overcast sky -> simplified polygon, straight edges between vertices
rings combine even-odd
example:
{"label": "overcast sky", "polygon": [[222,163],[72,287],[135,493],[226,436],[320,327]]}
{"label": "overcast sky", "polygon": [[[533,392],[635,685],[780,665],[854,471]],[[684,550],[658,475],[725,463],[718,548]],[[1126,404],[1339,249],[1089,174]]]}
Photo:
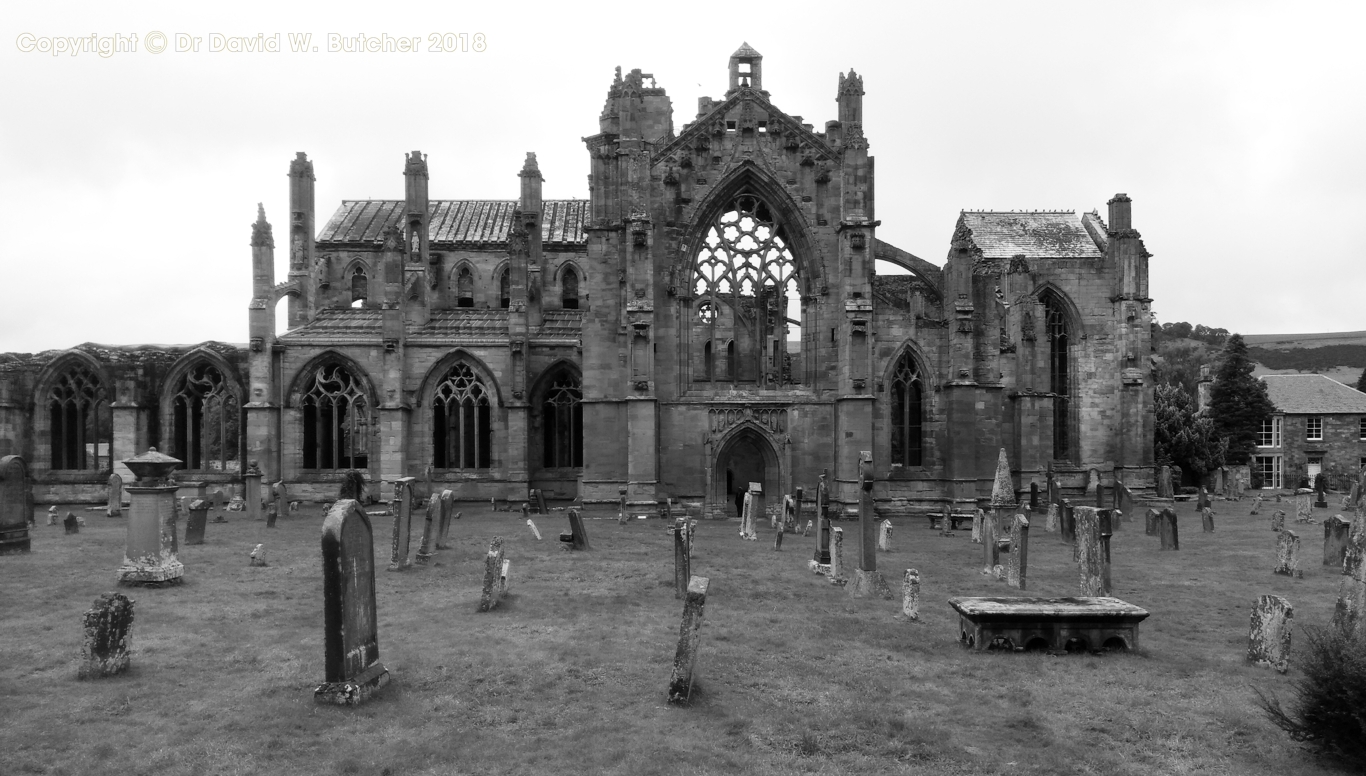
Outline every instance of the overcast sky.
{"label": "overcast sky", "polygon": [[[259,200],[281,239],[287,219],[287,167],[295,151],[306,151],[315,164],[319,228],[343,198],[402,198],[403,154],[417,148],[429,155],[432,198],[515,198],[524,152],[537,151],[548,198],[587,197],[588,157],[580,138],[594,133],[614,66],[651,72],[673,100],[676,131],[694,118],[698,96],[723,96],[728,55],[746,40],[763,55],[764,84],[776,106],[819,127],[834,117],[837,74],[852,67],[865,77],[865,133],[876,161],[879,238],[942,265],[960,209],[1100,209],[1116,191],[1132,196],[1134,220],[1152,254],[1151,291],[1159,321],[1185,320],[1250,334],[1366,330],[1366,243],[1359,235],[1366,209],[1366,3],[945,3],[933,4],[664,3],[454,4],[325,3],[310,13],[278,1],[212,11],[188,3],[74,3],[10,5],[0,23],[0,204],[5,292],[0,311],[0,350],[33,352],[91,341],[111,344],[245,342],[250,291],[249,230]],[[59,54],[39,50],[54,37],[137,34],[136,52]],[[328,34],[417,37],[417,53],[328,53]],[[213,35],[251,36],[280,36],[281,53],[212,52]],[[468,51],[434,52],[432,34],[466,35]],[[318,51],[290,52],[290,33],[309,34]],[[176,52],[176,33],[200,38],[198,51]],[[167,51],[148,52],[153,32],[165,34]],[[277,280],[285,279],[286,251],[277,248]]]}

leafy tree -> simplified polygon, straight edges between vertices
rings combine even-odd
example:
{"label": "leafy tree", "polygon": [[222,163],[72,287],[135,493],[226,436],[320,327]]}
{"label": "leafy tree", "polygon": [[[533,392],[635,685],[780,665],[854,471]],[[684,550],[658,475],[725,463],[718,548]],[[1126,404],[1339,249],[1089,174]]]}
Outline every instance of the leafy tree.
{"label": "leafy tree", "polygon": [[1262,423],[1274,413],[1275,408],[1268,396],[1265,384],[1252,376],[1254,366],[1248,355],[1248,349],[1241,336],[1235,333],[1227,340],[1212,388],[1208,413],[1217,434],[1228,439],[1228,463],[1235,465],[1248,463],[1255,449]]}
{"label": "leafy tree", "polygon": [[1180,387],[1191,396],[1195,396],[1201,366],[1207,362],[1207,345],[1185,339],[1163,341],[1156,349],[1158,360],[1155,378],[1157,383],[1175,385]]}
{"label": "leafy tree", "polygon": [[1195,399],[1178,385],[1158,384],[1155,394],[1155,453],[1158,461],[1177,464],[1184,470],[1200,477],[1224,464],[1224,445],[1216,433],[1213,422],[1209,417],[1196,415]]}

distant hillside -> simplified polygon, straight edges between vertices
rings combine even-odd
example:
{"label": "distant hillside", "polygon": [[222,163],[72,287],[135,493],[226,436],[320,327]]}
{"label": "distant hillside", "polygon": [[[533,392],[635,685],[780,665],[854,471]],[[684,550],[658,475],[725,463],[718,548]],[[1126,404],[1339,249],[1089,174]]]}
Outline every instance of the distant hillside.
{"label": "distant hillside", "polygon": [[1255,375],[1297,373],[1319,373],[1353,387],[1366,367],[1366,331],[1353,332],[1257,335],[1245,335],[1244,340],[1249,346],[1249,357],[1256,362]]}
{"label": "distant hillside", "polygon": [[1273,349],[1278,350],[1312,348],[1320,348],[1337,345],[1357,345],[1366,346],[1366,331],[1351,332],[1288,334],[1273,334],[1243,335],[1244,342],[1251,348]]}

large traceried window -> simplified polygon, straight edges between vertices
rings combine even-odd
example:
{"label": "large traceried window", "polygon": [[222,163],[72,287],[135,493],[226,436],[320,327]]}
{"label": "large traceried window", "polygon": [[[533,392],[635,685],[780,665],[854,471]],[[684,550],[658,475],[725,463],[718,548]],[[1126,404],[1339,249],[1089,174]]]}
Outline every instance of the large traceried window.
{"label": "large traceried window", "polygon": [[[734,382],[752,382],[764,387],[800,382],[801,303],[800,280],[784,226],[777,222],[768,203],[753,193],[740,193],[710,227],[698,252],[692,284],[696,299],[693,341],[703,350],[703,363],[697,373],[699,380],[713,382],[723,379]],[[727,342],[727,362],[723,370],[714,363],[721,348],[704,348],[706,343]]]}
{"label": "large traceried window", "polygon": [[490,467],[491,421],[489,391],[468,364],[460,363],[452,367],[435,389],[433,400],[434,467],[457,469],[486,469]]}
{"label": "large traceried window", "polygon": [[370,434],[370,408],[362,383],[341,364],[324,364],[315,373],[302,399],[303,421],[303,468],[308,469],[367,469]]}
{"label": "large traceried window", "polygon": [[912,466],[923,466],[923,383],[910,354],[905,354],[898,362],[891,381],[891,461],[893,465]]}
{"label": "large traceried window", "polygon": [[185,469],[218,472],[235,472],[240,470],[240,405],[221,371],[213,364],[203,363],[191,369],[177,382],[172,400],[172,420],[173,426],[172,455],[182,460]]}
{"label": "large traceried window", "polygon": [[48,398],[51,452],[51,469],[56,470],[79,470],[102,471],[112,467],[110,444],[112,433],[112,418],[105,390],[96,374],[85,365],[77,365],[66,370],[54,383]]}
{"label": "large traceried window", "polygon": [[1049,350],[1049,387],[1053,396],[1053,455],[1055,460],[1068,460],[1072,456],[1070,399],[1072,393],[1071,360],[1071,334],[1069,321],[1063,302],[1053,292],[1047,291],[1040,296],[1045,309],[1045,333]]}
{"label": "large traceried window", "polygon": [[549,468],[582,466],[582,393],[580,380],[569,369],[561,369],[551,382],[541,406],[542,413],[544,466]]}

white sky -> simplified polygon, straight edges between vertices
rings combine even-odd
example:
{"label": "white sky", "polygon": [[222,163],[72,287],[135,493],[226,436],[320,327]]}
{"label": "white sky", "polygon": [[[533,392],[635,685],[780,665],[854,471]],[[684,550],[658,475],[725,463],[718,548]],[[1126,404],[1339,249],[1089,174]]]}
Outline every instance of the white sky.
{"label": "white sky", "polygon": [[[525,151],[537,151],[549,198],[587,197],[588,156],[579,138],[593,134],[615,66],[652,72],[674,101],[676,131],[695,116],[697,97],[724,95],[728,55],[746,40],[764,55],[764,84],[778,107],[817,126],[834,117],[837,73],[852,67],[865,77],[865,132],[876,160],[879,238],[942,265],[959,209],[1101,209],[1116,191],[1133,197],[1134,221],[1152,254],[1151,291],[1160,321],[1185,320],[1247,333],[1366,330],[1366,244],[1357,233],[1366,212],[1366,4],[1360,3],[1227,3],[938,3],[934,4],[660,3],[326,3],[309,12],[284,3],[235,2],[218,12],[187,3],[67,3],[10,5],[0,26],[0,205],[5,292],[0,311],[0,351],[36,351],[92,341],[107,344],[245,342],[250,289],[249,226],[261,201],[283,247],[289,160],[301,149],[315,162],[319,227],[343,198],[402,198],[403,154],[417,148],[429,154],[432,198],[515,198]],[[137,53],[65,55],[20,51],[20,35],[76,36],[137,33]],[[328,53],[326,37],[330,33],[419,36],[421,53]],[[210,35],[279,35],[285,53],[211,53]],[[429,34],[484,33],[485,52],[431,52]],[[288,53],[290,33],[310,33],[320,52]],[[174,52],[175,32],[202,37],[200,52]],[[172,47],[159,55],[144,50],[150,31],[166,33]],[[277,247],[277,280],[284,280],[286,251]]]}

